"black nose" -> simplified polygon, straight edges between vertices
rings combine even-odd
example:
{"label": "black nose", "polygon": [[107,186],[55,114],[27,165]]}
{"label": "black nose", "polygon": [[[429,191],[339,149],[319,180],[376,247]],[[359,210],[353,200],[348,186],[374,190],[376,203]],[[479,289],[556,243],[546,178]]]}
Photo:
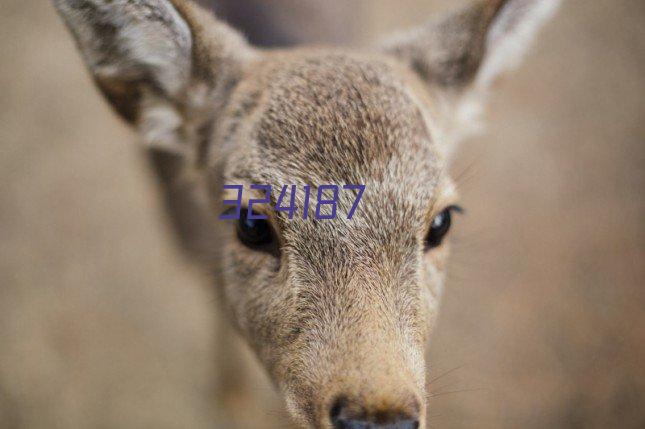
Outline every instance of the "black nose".
{"label": "black nose", "polygon": [[399,410],[381,410],[371,413],[364,408],[350,403],[344,399],[340,399],[335,403],[330,412],[331,421],[334,429],[419,429],[419,418],[413,417],[406,413]]}

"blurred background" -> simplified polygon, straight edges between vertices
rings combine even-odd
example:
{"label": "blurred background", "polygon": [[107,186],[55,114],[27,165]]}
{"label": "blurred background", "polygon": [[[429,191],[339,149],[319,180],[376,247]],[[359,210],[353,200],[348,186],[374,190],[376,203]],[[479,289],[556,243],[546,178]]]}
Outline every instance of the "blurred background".
{"label": "blurred background", "polygon": [[[568,0],[555,20],[546,27],[523,66],[500,85],[488,108],[489,133],[465,143],[453,169],[468,213],[457,220],[450,273],[442,313],[430,350],[430,424],[439,428],[645,428],[645,262],[645,4],[640,0]],[[48,0],[3,0],[0,12],[0,428],[230,428],[287,428],[283,407],[261,373],[221,373],[220,350],[234,348],[249,355],[234,339],[222,338],[216,300],[208,281],[189,264],[175,246],[151,172],[133,133],[118,120],[94,88],[70,38]],[[366,44],[380,35],[422,22],[424,17],[464,2],[441,0],[242,0],[205,3],[262,44],[327,43]],[[250,386],[261,399],[251,408],[235,395],[221,396],[221,384]]]}

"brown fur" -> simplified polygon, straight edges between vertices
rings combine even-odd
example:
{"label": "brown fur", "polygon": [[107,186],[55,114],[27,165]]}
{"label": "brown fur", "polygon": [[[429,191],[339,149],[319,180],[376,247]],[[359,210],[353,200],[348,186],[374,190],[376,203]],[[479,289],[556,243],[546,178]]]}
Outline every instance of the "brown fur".
{"label": "brown fur", "polygon": [[[340,397],[366,420],[375,421],[397,415],[412,416],[425,423],[425,346],[436,317],[443,281],[447,244],[424,253],[423,239],[433,218],[456,198],[445,164],[456,135],[453,128],[466,126],[461,110],[472,93],[481,94],[493,76],[505,70],[492,61],[500,38],[513,38],[540,17],[547,0],[485,1],[384,44],[385,48],[359,52],[331,48],[261,51],[249,47],[235,32],[189,2],[183,0],[127,2],[56,0],[56,5],[70,27],[99,86],[124,118],[138,127],[150,148],[177,226],[188,248],[211,270],[233,325],[251,346],[286,399],[288,409],[299,425],[330,428],[329,411]],[[280,241],[279,253],[252,251],[237,241],[234,225],[216,219],[222,209],[223,183],[242,184],[367,184],[367,189],[353,220],[344,220],[353,200],[341,197],[338,219],[327,221],[292,219],[273,212],[269,214]],[[304,205],[300,194],[296,206]]]}

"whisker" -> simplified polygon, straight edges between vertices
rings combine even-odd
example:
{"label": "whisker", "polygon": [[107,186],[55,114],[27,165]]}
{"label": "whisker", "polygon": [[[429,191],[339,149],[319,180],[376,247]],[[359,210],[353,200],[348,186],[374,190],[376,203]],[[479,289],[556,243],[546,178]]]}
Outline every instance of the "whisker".
{"label": "whisker", "polygon": [[433,398],[450,394],[463,393],[488,390],[485,388],[473,388],[469,389],[463,389],[450,391],[440,392],[433,393],[427,396],[429,398]]}
{"label": "whisker", "polygon": [[454,372],[464,367],[464,365],[460,365],[448,370],[441,374],[428,381],[427,384],[429,386],[433,383]]}
{"label": "whisker", "polygon": [[461,191],[465,185],[468,185],[477,174],[476,167],[478,167],[481,157],[473,159],[466,164],[464,168],[462,168],[460,172],[455,175],[453,180],[457,189]]}
{"label": "whisker", "polygon": [[444,415],[440,413],[438,414],[428,415],[426,418],[427,421],[429,421],[437,418],[442,416]]}

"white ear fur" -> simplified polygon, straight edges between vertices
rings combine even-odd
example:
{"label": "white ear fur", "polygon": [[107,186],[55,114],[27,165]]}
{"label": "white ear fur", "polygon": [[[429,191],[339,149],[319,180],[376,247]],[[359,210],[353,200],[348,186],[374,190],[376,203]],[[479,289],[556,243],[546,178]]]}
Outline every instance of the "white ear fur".
{"label": "white ear fur", "polygon": [[74,36],[86,64],[98,85],[122,117],[137,127],[146,145],[167,151],[187,155],[192,149],[182,141],[181,130],[184,120],[176,106],[182,102],[191,80],[193,39],[190,27],[169,0],[143,0],[135,2],[124,0],[54,0],[54,4]]}
{"label": "white ear fur", "polygon": [[169,97],[175,98],[188,84],[191,72],[192,37],[188,25],[169,1],[163,0],[141,0],[133,4],[126,0],[54,0],[55,5],[76,38],[80,50],[88,66],[98,80],[106,80],[133,81],[141,79],[150,79]]}
{"label": "white ear fur", "polygon": [[234,81],[252,53],[243,37],[190,0],[53,0],[55,6],[69,28],[96,83],[118,113],[132,125],[136,126],[148,146],[183,155],[194,155],[197,151],[198,130],[214,115],[214,110],[223,104]]}
{"label": "white ear fur", "polygon": [[502,9],[491,25],[486,37],[485,48],[485,55],[475,81],[476,87],[487,88],[493,84],[496,78],[506,72],[511,71],[519,66],[524,56],[531,46],[535,36],[544,23],[553,17],[562,0],[510,0]]}
{"label": "white ear fur", "polygon": [[485,122],[483,116],[487,96],[495,81],[505,74],[515,70],[521,63],[524,57],[529,50],[539,29],[556,13],[561,0],[510,0],[500,11],[487,32],[485,44],[485,54],[472,86],[459,97],[450,133],[452,141],[457,142],[482,133],[485,129]]}
{"label": "white ear fur", "polygon": [[443,101],[440,111],[442,126],[450,147],[454,147],[454,143],[483,130],[482,112],[487,93],[497,79],[502,75],[518,66],[538,30],[556,11],[562,0],[477,0],[466,8],[432,21],[407,33],[397,35],[382,45],[384,51],[397,57],[411,67],[427,84],[430,89]]}

